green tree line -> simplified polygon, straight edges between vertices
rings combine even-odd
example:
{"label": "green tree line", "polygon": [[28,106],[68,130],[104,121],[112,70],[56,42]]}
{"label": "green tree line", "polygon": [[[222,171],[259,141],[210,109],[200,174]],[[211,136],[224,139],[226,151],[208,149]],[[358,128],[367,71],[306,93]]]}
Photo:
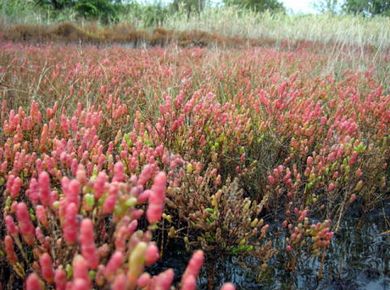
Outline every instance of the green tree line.
{"label": "green tree line", "polygon": [[341,13],[353,14],[357,15],[361,15],[369,17],[379,15],[386,16],[390,16],[390,0],[329,0],[318,1],[317,9],[322,12],[326,12],[334,14]]}
{"label": "green tree line", "polygon": [[[141,17],[146,26],[159,26],[163,25],[165,19],[171,15],[180,11],[186,13],[188,17],[201,12],[206,7],[214,0],[172,0],[168,4],[164,4],[158,0],[151,0],[150,3],[140,3],[135,0],[2,0],[0,4],[2,7],[3,15],[7,13],[7,6],[10,6],[24,2],[49,12],[54,16],[64,11],[72,11],[79,18],[90,20],[98,20],[104,23],[111,23],[119,21],[121,14],[125,15],[130,13]],[[368,17],[377,15],[390,16],[390,0],[323,0],[317,2],[317,9],[320,11],[334,14],[343,13],[362,15]],[[280,0],[223,0],[223,5],[230,6],[234,6],[240,9],[249,9],[256,12],[262,12],[266,11],[277,12],[286,12],[285,8]]]}

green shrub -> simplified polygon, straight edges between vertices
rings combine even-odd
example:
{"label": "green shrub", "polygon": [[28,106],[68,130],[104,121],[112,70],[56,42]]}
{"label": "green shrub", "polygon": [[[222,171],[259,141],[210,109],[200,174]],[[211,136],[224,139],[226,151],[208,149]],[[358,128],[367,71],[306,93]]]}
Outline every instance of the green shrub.
{"label": "green shrub", "polygon": [[109,23],[118,21],[118,9],[116,5],[112,3],[108,0],[81,0],[76,3],[75,8],[76,12],[82,17],[89,20],[99,20],[106,24]]}

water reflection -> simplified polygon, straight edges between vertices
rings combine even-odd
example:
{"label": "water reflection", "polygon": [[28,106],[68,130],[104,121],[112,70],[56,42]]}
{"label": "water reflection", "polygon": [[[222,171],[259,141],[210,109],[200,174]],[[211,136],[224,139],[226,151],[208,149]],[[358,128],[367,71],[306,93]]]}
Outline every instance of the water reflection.
{"label": "water reflection", "polygon": [[[332,246],[328,251],[323,271],[323,277],[320,281],[317,277],[320,266],[318,260],[311,257],[301,257],[296,271],[292,273],[285,270],[283,266],[284,260],[280,257],[274,260],[267,280],[259,281],[255,269],[256,261],[248,259],[244,265],[235,257],[215,259],[215,272],[216,278],[211,289],[217,289],[226,281],[231,281],[238,286],[237,289],[323,289],[348,290],[346,289],[390,290],[390,234],[385,232],[390,229],[390,202],[384,207],[365,215],[359,214],[350,214],[344,221],[339,231],[333,239]],[[200,281],[200,289],[210,289],[210,282],[207,278],[207,274],[210,270],[206,268],[202,273]]]}
{"label": "water reflection", "polygon": [[[283,255],[277,256],[273,261],[267,273],[259,281],[259,262],[253,258],[246,258],[244,262],[236,257],[221,257],[208,255],[206,264],[203,268],[198,283],[198,289],[219,289],[224,282],[231,281],[240,289],[246,290],[259,289],[306,289],[353,290],[357,289],[378,290],[390,290],[390,233],[386,233],[390,228],[390,201],[370,214],[363,214],[356,211],[349,212],[343,222],[339,231],[334,237],[331,248],[328,250],[323,270],[323,277],[320,281],[317,277],[320,265],[317,258],[300,256],[296,271],[292,272],[285,271],[285,263]],[[177,244],[166,250],[162,261],[148,270],[156,274],[167,268],[174,268],[176,283],[180,282],[180,276],[183,272],[190,256],[184,249],[184,245]],[[275,246],[280,249],[286,247],[281,237]]]}

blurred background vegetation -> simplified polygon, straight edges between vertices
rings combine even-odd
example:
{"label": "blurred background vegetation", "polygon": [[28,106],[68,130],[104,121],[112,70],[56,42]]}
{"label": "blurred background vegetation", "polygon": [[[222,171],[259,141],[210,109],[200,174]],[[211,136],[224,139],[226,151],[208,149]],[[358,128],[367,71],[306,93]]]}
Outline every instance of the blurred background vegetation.
{"label": "blurred background vegetation", "polygon": [[335,50],[350,45],[356,45],[363,48],[367,45],[379,50],[390,48],[390,0],[324,0],[314,1],[317,14],[294,14],[285,8],[281,0],[104,0],[0,0],[0,26],[6,28],[18,24],[24,25],[39,24],[43,25],[67,22],[72,22],[83,28],[92,23],[100,27],[112,27],[119,24],[133,29],[151,32],[158,28],[179,32],[198,31],[229,37],[235,37],[253,39],[271,39],[277,42],[281,42],[287,39],[295,41],[304,40],[337,44]]}
{"label": "blurred background vegetation", "polygon": [[[189,19],[202,13],[206,10],[221,10],[232,8],[243,13],[261,13],[267,11],[273,14],[280,13],[285,14],[286,10],[281,1],[276,0],[156,0],[138,1],[134,0],[2,0],[0,3],[2,20],[7,22],[28,23],[56,22],[68,20],[75,21],[98,21],[103,24],[116,23],[120,21],[132,22],[136,25],[146,27],[163,26],[169,18],[178,16]],[[350,14],[364,17],[385,16],[390,16],[390,0],[321,0],[316,2],[316,9],[319,13],[343,15]]]}

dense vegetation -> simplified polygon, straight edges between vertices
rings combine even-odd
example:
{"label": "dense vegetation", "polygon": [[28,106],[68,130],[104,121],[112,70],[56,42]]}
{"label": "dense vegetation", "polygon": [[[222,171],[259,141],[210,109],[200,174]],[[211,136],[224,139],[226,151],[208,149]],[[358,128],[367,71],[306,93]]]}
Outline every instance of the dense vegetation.
{"label": "dense vegetation", "polygon": [[[356,213],[363,217],[376,209],[383,211],[384,219],[389,204],[390,160],[390,31],[389,18],[375,15],[387,10],[351,10],[352,1],[347,1],[341,9],[362,15],[287,16],[278,1],[225,2],[225,8],[207,8],[202,1],[174,1],[171,6],[151,5],[103,0],[38,0],[24,5],[18,0],[2,1],[2,26],[0,33],[0,275],[0,289],[58,290],[117,289],[196,289],[202,279],[208,289],[234,290],[236,286],[217,279],[214,259],[235,257],[241,263],[250,259],[249,270],[256,278],[256,287],[269,287],[280,272],[295,273],[309,262],[318,282],[331,269],[329,251],[339,243],[344,219]],[[337,1],[323,1],[324,11],[340,13]],[[181,260],[182,266],[169,264],[169,255]],[[204,263],[208,273],[201,272]],[[295,285],[289,279],[287,288]]]}
{"label": "dense vegetation", "polygon": [[[203,248],[207,254],[218,252],[258,257],[261,267],[257,270],[260,277],[273,270],[268,266],[274,255],[283,255],[288,269],[295,269],[300,254],[318,256],[322,265],[333,235],[349,207],[356,203],[366,212],[382,201],[388,184],[389,146],[388,142],[389,102],[388,91],[378,81],[378,70],[329,72],[327,55],[310,52],[310,47],[293,52],[279,52],[273,49],[249,49],[238,51],[210,51],[196,48],[180,50],[151,49],[147,51],[129,50],[117,47],[104,49],[51,46],[37,47],[3,43],[1,56],[2,88],[0,171],[4,223],[1,230],[1,238],[4,242],[2,265],[8,264],[13,270],[2,267],[2,277],[10,275],[16,280],[33,271],[29,282],[62,285],[66,283],[93,285],[117,285],[124,276],[112,276],[114,272],[126,274],[130,282],[151,287],[160,280],[169,285],[173,280],[172,271],[153,278],[141,273],[158,259],[154,238],[161,250],[169,243],[182,240],[188,249]],[[342,61],[351,66],[347,50]],[[274,247],[281,237],[284,247]],[[388,61],[388,54],[381,61]]]}

